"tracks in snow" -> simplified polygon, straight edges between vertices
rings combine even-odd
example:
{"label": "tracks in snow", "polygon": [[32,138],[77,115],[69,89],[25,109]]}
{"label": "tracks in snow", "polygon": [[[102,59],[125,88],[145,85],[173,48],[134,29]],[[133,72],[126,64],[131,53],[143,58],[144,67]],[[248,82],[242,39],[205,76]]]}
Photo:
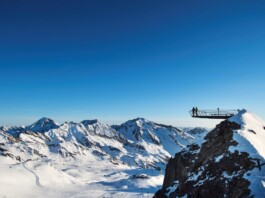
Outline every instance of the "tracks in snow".
{"label": "tracks in snow", "polygon": [[38,187],[42,187],[41,182],[40,184],[40,180],[37,174],[26,166],[26,163],[31,160],[28,160],[22,163],[22,164],[24,168],[34,175],[36,184]]}

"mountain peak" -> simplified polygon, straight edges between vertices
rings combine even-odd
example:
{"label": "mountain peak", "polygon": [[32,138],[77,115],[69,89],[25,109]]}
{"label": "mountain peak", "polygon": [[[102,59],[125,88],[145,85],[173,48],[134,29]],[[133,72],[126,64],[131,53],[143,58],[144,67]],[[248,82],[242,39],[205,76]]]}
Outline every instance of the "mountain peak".
{"label": "mountain peak", "polygon": [[243,110],[239,110],[239,112],[234,116],[228,119],[230,122],[235,122],[240,125],[244,124],[243,119],[243,115],[247,113],[251,113],[245,109],[241,109]]}
{"label": "mountain peak", "polygon": [[[211,131],[205,136],[203,144],[200,146],[196,144],[190,145],[180,152],[176,154],[174,158],[170,159],[166,169],[164,180],[163,188],[157,192],[156,197],[162,197],[166,194],[171,197],[182,197],[186,195],[193,197],[202,194],[206,197],[236,197],[240,194],[240,197],[263,197],[264,193],[264,183],[263,178],[265,171],[264,166],[265,152],[264,148],[265,136],[265,122],[253,113],[244,109],[239,111],[236,115],[220,123]],[[208,182],[209,176],[211,177],[211,182]],[[218,189],[215,188],[216,183],[218,183]],[[209,192],[208,189],[216,189]],[[185,171],[184,175],[180,174]]]}
{"label": "mountain peak", "polygon": [[229,119],[230,122],[234,122],[240,125],[241,126],[241,130],[235,132],[247,140],[258,152],[265,160],[265,152],[264,148],[265,136],[265,121],[264,121],[259,117],[253,113],[244,109],[238,112],[238,114],[234,116]]}
{"label": "mountain peak", "polygon": [[85,126],[91,125],[95,124],[99,122],[98,119],[95,119],[91,120],[83,120],[81,123]]}
{"label": "mountain peak", "polygon": [[40,119],[31,125],[27,127],[26,126],[26,130],[29,130],[35,132],[46,132],[50,130],[50,129],[54,129],[59,128],[59,124],[57,123],[53,120],[49,118],[45,117],[44,117]]}
{"label": "mountain peak", "polygon": [[55,121],[47,117],[43,117],[41,118],[37,121],[34,123],[38,123],[37,122],[39,123],[42,122],[46,123],[49,122],[53,122]]}
{"label": "mountain peak", "polygon": [[1,126],[0,129],[2,131],[6,131],[10,128],[8,127],[4,125],[5,126]]}
{"label": "mountain peak", "polygon": [[134,119],[132,120],[134,121],[138,121],[147,122],[149,121],[144,118],[138,117]]}
{"label": "mountain peak", "polygon": [[142,127],[142,125],[147,123],[151,123],[151,122],[144,118],[138,117],[137,118],[130,120],[124,123],[133,123],[140,127]]}

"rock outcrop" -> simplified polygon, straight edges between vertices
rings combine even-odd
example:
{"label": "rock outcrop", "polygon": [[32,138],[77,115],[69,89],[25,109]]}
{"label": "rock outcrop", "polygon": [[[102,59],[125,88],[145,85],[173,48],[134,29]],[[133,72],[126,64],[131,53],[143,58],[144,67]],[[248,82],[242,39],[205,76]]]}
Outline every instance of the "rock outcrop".
{"label": "rock outcrop", "polygon": [[175,157],[170,159],[167,166],[163,185],[162,189],[157,192],[154,197],[157,198],[172,197],[181,197],[185,196],[190,197],[248,197],[252,194],[250,189],[251,181],[246,176],[250,174],[252,170],[259,168],[258,163],[259,159],[253,159],[248,152],[240,151],[236,149],[239,143],[233,138],[235,131],[241,128],[239,124],[232,122],[226,120],[217,125],[215,129],[208,133],[205,138],[205,142],[201,146],[194,144],[192,144],[182,151],[176,154]]}

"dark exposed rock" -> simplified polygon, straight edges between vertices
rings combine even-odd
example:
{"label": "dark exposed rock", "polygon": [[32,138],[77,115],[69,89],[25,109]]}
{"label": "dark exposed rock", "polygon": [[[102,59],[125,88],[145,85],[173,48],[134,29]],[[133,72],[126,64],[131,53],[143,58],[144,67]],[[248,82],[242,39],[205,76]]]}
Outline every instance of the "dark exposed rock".
{"label": "dark exposed rock", "polygon": [[111,146],[109,146],[109,149],[112,151],[121,152],[118,148]]}
{"label": "dark exposed rock", "polygon": [[195,144],[189,146],[184,150],[176,154],[175,157],[170,159],[166,168],[165,176],[162,189],[157,192],[154,197],[158,198],[171,197],[181,197],[185,195],[188,197],[247,197],[250,195],[249,185],[250,187],[250,182],[244,178],[244,174],[256,167],[256,163],[249,156],[248,152],[240,152],[236,150],[233,152],[228,151],[230,146],[235,146],[239,143],[233,140],[233,130],[241,129],[239,125],[233,122],[223,121],[212,131],[206,135],[205,140],[201,147]]}
{"label": "dark exposed rock", "polygon": [[96,119],[92,119],[94,120],[85,120],[81,122],[84,126],[91,125],[96,124],[94,123],[98,123],[98,120]]}
{"label": "dark exposed rock", "polygon": [[207,132],[208,130],[206,128],[196,127],[197,128],[193,128],[187,131],[189,134],[194,135],[202,134]]}
{"label": "dark exposed rock", "polygon": [[247,130],[252,133],[256,134],[257,133],[253,130],[251,129]]}
{"label": "dark exposed rock", "polygon": [[94,150],[92,153],[96,156],[100,156],[101,157],[106,156],[106,154],[97,150]]}
{"label": "dark exposed rock", "polygon": [[145,174],[137,174],[133,175],[129,178],[134,179],[148,179],[151,177],[149,175]]}

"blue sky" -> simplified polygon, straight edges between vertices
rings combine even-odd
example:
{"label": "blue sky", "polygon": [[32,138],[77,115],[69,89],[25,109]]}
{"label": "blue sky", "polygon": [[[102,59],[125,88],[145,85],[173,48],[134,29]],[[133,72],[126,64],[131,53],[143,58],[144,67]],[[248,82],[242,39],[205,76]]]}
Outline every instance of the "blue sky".
{"label": "blue sky", "polygon": [[220,108],[230,109],[248,108],[265,119],[265,65],[265,2],[240,0],[230,1],[185,1],[181,0],[163,1],[150,0],[140,1],[108,1],[104,0],[86,1],[51,1],[13,1],[3,0],[0,5],[0,125],[11,125],[28,124],[43,116],[50,117],[58,121],[90,119],[97,118],[106,123],[118,123],[137,117],[144,117],[158,122],[180,126],[213,126],[219,121],[195,120],[189,117],[188,110],[195,106],[203,109]]}

